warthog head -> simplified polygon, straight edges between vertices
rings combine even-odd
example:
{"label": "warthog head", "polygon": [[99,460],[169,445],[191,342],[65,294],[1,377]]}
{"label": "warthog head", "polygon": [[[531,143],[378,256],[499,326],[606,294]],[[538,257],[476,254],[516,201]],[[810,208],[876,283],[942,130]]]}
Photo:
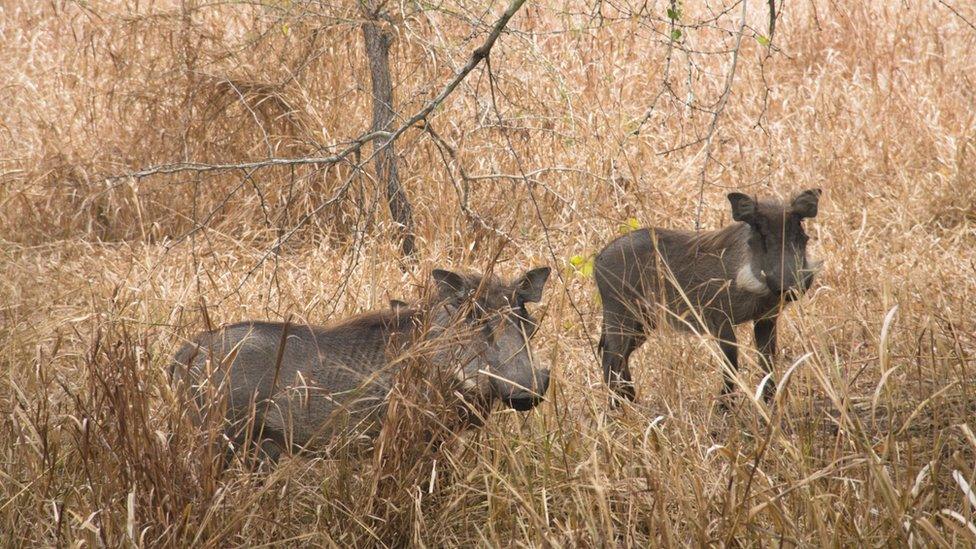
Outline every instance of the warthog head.
{"label": "warthog head", "polygon": [[789,204],[770,201],[758,201],[742,193],[731,193],[727,196],[731,204],[733,219],[748,224],[751,230],[748,242],[750,258],[738,277],[739,284],[758,293],[772,292],[788,300],[794,299],[809,288],[816,272],[820,267],[820,261],[808,261],[807,252],[808,237],[803,230],[802,219],[817,216],[820,189],[810,189],[797,194]]}
{"label": "warthog head", "polygon": [[540,301],[543,289],[551,270],[545,267],[530,270],[513,282],[505,283],[496,277],[469,273],[461,274],[444,270],[433,270],[432,275],[434,283],[434,305],[428,317],[430,331],[457,342],[444,347],[454,356],[441,358],[455,361],[458,365],[457,375],[465,394],[489,400],[499,399],[512,408],[521,411],[529,410],[541,402],[549,384],[549,370],[535,366],[529,342],[539,326],[526,308],[527,303]]}

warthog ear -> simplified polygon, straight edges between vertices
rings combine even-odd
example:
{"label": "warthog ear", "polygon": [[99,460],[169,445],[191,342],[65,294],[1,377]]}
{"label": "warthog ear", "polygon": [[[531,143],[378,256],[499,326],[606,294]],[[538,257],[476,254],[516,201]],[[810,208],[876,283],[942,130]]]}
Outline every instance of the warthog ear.
{"label": "warthog ear", "polygon": [[794,213],[801,217],[808,218],[817,217],[819,198],[823,192],[819,189],[808,189],[798,194],[792,201],[791,207]]}
{"label": "warthog ear", "polygon": [[727,194],[727,197],[731,204],[732,216],[735,221],[743,221],[751,224],[755,221],[756,207],[756,202],[750,197],[742,193],[735,192]]}
{"label": "warthog ear", "polygon": [[524,302],[540,302],[542,298],[542,293],[551,271],[550,267],[543,267],[529,270],[517,281],[515,285],[517,297]]}
{"label": "warthog ear", "polygon": [[454,272],[440,269],[435,269],[430,273],[435,282],[438,290],[444,297],[452,294],[460,294],[464,292],[465,285],[463,276]]}

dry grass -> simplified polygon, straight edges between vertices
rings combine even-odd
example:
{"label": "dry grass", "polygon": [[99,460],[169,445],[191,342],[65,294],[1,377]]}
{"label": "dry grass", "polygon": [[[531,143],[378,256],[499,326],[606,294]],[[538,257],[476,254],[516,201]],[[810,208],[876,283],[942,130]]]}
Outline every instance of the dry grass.
{"label": "dry grass", "polygon": [[[661,86],[668,48],[664,2],[635,17],[603,3],[601,20],[585,2],[526,6],[493,52],[494,98],[486,71],[476,70],[429,122],[458,152],[454,164],[424,132],[410,131],[399,144],[401,174],[416,210],[421,261],[401,269],[381,193],[368,175],[355,178],[348,194],[316,215],[274,256],[260,264],[273,240],[339,190],[350,169],[276,168],[250,174],[170,175],[106,185],[102,177],[164,162],[239,160],[320,153],[320,147],[351,140],[369,128],[368,75],[354,5],[283,2],[201,5],[164,2],[6,3],[0,6],[0,373],[0,537],[12,545],[566,545],[971,545],[976,542],[976,425],[976,208],[976,29],[936,2],[787,2],[773,42],[782,50],[767,58],[752,29],[765,29],[765,2],[752,2],[734,84],[713,144],[702,221],[709,228],[729,221],[724,194],[732,188],[779,195],[808,186],[824,188],[820,217],[809,225],[827,268],[817,287],[782,320],[780,379],[792,365],[787,399],[770,417],[749,401],[725,418],[712,405],[721,382],[715,348],[703,339],[655,333],[634,359],[640,401],[620,413],[609,413],[594,351],[599,315],[594,283],[565,264],[571,255],[592,253],[632,217],[645,224],[692,228],[698,203],[702,145],[661,153],[705,134],[712,117],[676,99],[711,105],[723,89],[730,56],[673,53],[670,74],[675,96],[664,94],[638,136],[631,133]],[[468,187],[472,211],[511,239],[497,269],[510,274],[540,263],[559,267],[546,296],[536,355],[554,369],[549,400],[530,415],[497,412],[485,427],[439,447],[389,437],[372,458],[290,459],[268,473],[212,467],[167,386],[167,361],[181,341],[204,326],[203,305],[214,322],[292,316],[317,323],[385,304],[388,297],[412,297],[432,266],[486,267],[500,242],[493,232],[461,213],[454,182]],[[399,20],[393,62],[400,112],[412,114],[463,61],[494,15],[461,1]],[[728,49],[734,38],[714,28],[688,28],[683,37],[697,49]],[[760,377],[750,349],[742,381],[753,388]],[[714,24],[736,31],[738,6]],[[972,22],[976,11],[961,1],[952,4]],[[688,5],[686,20],[706,17]],[[763,77],[771,88],[765,112]]]}

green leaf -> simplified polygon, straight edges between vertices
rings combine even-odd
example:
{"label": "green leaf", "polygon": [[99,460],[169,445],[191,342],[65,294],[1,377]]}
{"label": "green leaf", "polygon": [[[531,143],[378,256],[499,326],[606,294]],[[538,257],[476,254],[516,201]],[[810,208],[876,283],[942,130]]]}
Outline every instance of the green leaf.
{"label": "green leaf", "polygon": [[591,277],[593,273],[594,263],[593,255],[585,256],[577,254],[570,257],[569,262],[574,268],[576,272],[585,278]]}
{"label": "green leaf", "polygon": [[594,268],[594,264],[592,258],[587,261],[587,262],[583,264],[579,271],[584,278],[588,278],[592,276]]}
{"label": "green leaf", "polygon": [[757,41],[760,45],[769,47],[770,42],[769,38],[768,38],[763,35],[757,35],[756,38]]}
{"label": "green leaf", "polygon": [[674,21],[680,20],[681,16],[681,11],[680,7],[676,7],[673,9],[669,7],[666,11],[668,18]]}
{"label": "green leaf", "polygon": [[681,39],[682,33],[680,29],[673,29],[671,32],[671,38],[673,41],[677,41]]}
{"label": "green leaf", "polygon": [[639,221],[635,218],[631,217],[618,227],[618,233],[622,234],[626,234],[639,228]]}

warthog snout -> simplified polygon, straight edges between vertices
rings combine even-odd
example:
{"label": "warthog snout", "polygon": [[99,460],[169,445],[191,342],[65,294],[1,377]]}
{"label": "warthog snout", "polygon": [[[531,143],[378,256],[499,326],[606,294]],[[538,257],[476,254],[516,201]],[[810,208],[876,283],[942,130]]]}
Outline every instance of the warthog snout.
{"label": "warthog snout", "polygon": [[812,287],[815,278],[819,273],[822,267],[823,262],[820,260],[809,260],[804,267],[797,270],[795,284],[782,288],[779,294],[783,295],[785,301],[790,302],[797,300],[808,290]]}
{"label": "warthog snout", "polygon": [[534,371],[534,377],[527,386],[504,379],[493,378],[492,383],[496,392],[507,406],[518,411],[526,411],[533,408],[543,401],[549,385],[549,369],[539,369]]}

